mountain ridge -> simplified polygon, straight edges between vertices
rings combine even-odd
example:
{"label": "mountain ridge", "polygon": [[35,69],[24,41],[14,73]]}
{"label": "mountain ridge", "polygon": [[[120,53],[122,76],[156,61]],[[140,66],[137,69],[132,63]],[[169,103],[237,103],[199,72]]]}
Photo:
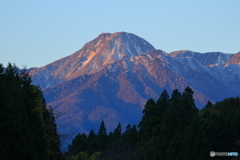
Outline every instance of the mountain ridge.
{"label": "mountain ridge", "polygon": [[66,126],[61,132],[69,132],[69,130],[76,132],[87,132],[98,127],[101,120],[105,121],[107,129],[111,129],[116,126],[119,121],[124,125],[129,124],[137,124],[140,119],[142,110],[146,101],[150,98],[157,99],[165,88],[170,94],[174,89],[178,89],[182,92],[188,85],[194,90],[194,97],[198,108],[204,107],[208,100],[215,102],[231,96],[237,96],[240,91],[240,84],[238,83],[240,79],[238,56],[240,52],[236,54],[226,54],[219,52],[210,52],[203,54],[187,50],[172,52],[169,54],[161,50],[157,50],[148,42],[136,35],[124,32],[111,33],[101,33],[98,37],[87,43],[79,50],[68,56],[42,67],[30,70],[30,74],[34,84],[39,84],[42,89],[47,103],[63,114],[59,117],[58,122]]}

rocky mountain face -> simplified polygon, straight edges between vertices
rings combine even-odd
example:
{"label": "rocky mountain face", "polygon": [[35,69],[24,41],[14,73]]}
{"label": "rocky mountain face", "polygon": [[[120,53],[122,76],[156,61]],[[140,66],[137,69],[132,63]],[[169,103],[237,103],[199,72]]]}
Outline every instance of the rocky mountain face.
{"label": "rocky mountain face", "polygon": [[220,64],[224,63],[230,60],[233,56],[233,54],[226,54],[219,52],[212,52],[204,53],[204,54],[196,52],[184,50],[185,51],[178,51],[170,53],[171,56],[174,57],[190,57],[195,59],[203,65],[205,66],[215,64],[217,63]]}
{"label": "rocky mountain face", "polygon": [[236,64],[240,64],[240,52],[238,52],[238,53],[232,56],[231,59],[226,63]]}
{"label": "rocky mountain face", "polygon": [[30,70],[30,74],[34,84],[39,84],[43,90],[44,95],[48,104],[61,113],[57,123],[61,124],[60,131],[67,133],[71,131],[76,133],[81,132],[88,132],[92,128],[97,130],[101,120],[104,120],[108,131],[112,130],[116,126],[119,121],[124,125],[129,124],[136,124],[139,122],[144,105],[149,98],[157,99],[165,88],[170,93],[176,88],[182,91],[189,85],[194,91],[194,97],[198,108],[201,108],[206,104],[208,100],[215,102],[232,96],[235,97],[240,94],[240,60],[240,52],[236,54],[226,54],[218,52],[205,53],[205,54],[189,51],[179,51],[168,54],[161,50],[157,50],[149,43],[143,39],[133,34],[122,32],[112,34],[108,33],[102,34],[95,39],[83,46],[83,48],[69,56],[56,61],[43,67]]}
{"label": "rocky mountain face", "polygon": [[132,58],[138,54],[145,53],[151,50],[156,49],[152,45],[143,39],[138,37],[133,34],[122,32],[112,34],[108,33],[104,33],[100,35],[95,39],[83,46],[83,48],[71,55],[56,61],[43,67],[32,70],[30,73],[32,76],[34,82],[39,82],[39,84],[42,89],[54,86],[66,81],[73,79],[82,75],[94,74],[100,71],[103,67],[116,61],[128,58]]}

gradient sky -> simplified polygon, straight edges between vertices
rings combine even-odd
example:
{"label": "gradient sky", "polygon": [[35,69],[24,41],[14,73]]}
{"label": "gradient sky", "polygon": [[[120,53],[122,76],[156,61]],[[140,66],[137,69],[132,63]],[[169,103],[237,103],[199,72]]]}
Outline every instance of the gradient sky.
{"label": "gradient sky", "polygon": [[182,50],[186,49],[203,53],[218,51],[226,53],[237,53],[240,49],[240,0],[143,0],[67,0],[0,0],[0,50],[1,62],[5,67],[8,62],[14,63],[21,68],[25,64],[27,68],[34,67],[40,67],[66,56],[82,48],[85,43],[90,41],[98,36],[99,34],[108,32],[111,33],[122,31],[133,33],[143,38],[149,42],[157,49],[161,49],[169,53],[173,51]]}

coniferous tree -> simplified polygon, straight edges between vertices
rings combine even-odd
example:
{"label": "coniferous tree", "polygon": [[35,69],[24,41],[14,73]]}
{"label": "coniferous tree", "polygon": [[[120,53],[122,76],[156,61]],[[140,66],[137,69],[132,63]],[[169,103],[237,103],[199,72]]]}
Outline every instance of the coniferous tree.
{"label": "coniferous tree", "polygon": [[157,118],[156,126],[158,129],[156,134],[155,132],[155,135],[159,135],[160,134],[161,126],[162,128],[162,123],[164,115],[163,115],[165,110],[169,105],[170,101],[169,96],[166,90],[164,90],[161,94],[156,104],[157,108],[157,114],[156,112]]}
{"label": "coniferous tree", "polygon": [[158,100],[157,101],[156,105],[160,108],[161,111],[165,109],[169,104],[169,96],[166,90],[164,90],[161,94]]}
{"label": "coniferous tree", "polygon": [[178,113],[177,118],[180,123],[180,125],[178,127],[179,130],[183,130],[184,128],[188,126],[195,117],[198,112],[198,108],[197,110],[194,100],[195,101],[193,97],[193,90],[189,87],[187,87],[182,94],[181,99],[181,101],[178,106]]}
{"label": "coniferous tree", "polygon": [[194,92],[193,91],[190,87],[189,87],[185,88],[185,89],[182,95],[182,101],[184,102],[182,102],[184,105],[185,110],[188,111],[190,117],[191,116],[196,116],[194,115],[198,112],[198,108],[197,110],[194,100],[195,101],[193,97]]}
{"label": "coniferous tree", "polygon": [[205,108],[208,108],[212,106],[213,105],[211,101],[209,100],[205,106]]}
{"label": "coniferous tree", "polygon": [[145,142],[151,137],[154,135],[156,135],[159,131],[155,124],[158,123],[158,108],[157,108],[155,103],[154,100],[150,99],[146,102],[146,104],[143,111],[143,115],[141,120],[138,126],[139,128],[139,138],[140,140],[139,145],[143,144]]}
{"label": "coniferous tree", "polygon": [[[178,130],[179,116],[180,113],[179,112],[180,107],[179,106],[181,103],[181,93],[176,89],[175,89],[172,94],[169,105],[165,110],[163,115],[162,117],[161,134],[162,136],[169,137],[167,138],[162,138],[165,139],[172,138],[173,134]],[[168,143],[170,142],[165,142]]]}
{"label": "coniferous tree", "polygon": [[136,125],[132,125],[132,127],[129,123],[126,127],[126,130],[123,134],[123,140],[128,144],[129,144],[134,147],[135,146],[136,146],[138,139],[138,133]]}
{"label": "coniferous tree", "polygon": [[173,90],[170,101],[171,104],[177,105],[177,103],[179,103],[182,97],[182,96],[178,89],[174,89],[176,90]]}
{"label": "coniferous tree", "polygon": [[104,122],[102,119],[98,133],[98,135],[102,135],[100,136],[104,135],[108,135],[106,134],[106,130]]}
{"label": "coniferous tree", "polygon": [[122,132],[121,123],[119,122],[117,127],[118,128],[114,129],[113,136],[113,141],[119,140],[121,137],[121,132],[122,134],[121,130]]}
{"label": "coniferous tree", "polygon": [[100,126],[97,137],[98,137],[99,151],[102,151],[108,143],[108,139],[105,126],[104,122],[102,119]]}
{"label": "coniferous tree", "polygon": [[72,145],[69,145],[68,150],[68,155],[75,155],[81,152],[86,152],[88,144],[87,137],[84,133],[82,134],[77,134],[73,140],[72,141]]}
{"label": "coniferous tree", "polygon": [[[55,115],[53,110],[51,106],[47,107],[44,107],[43,112],[43,121],[45,128],[46,136],[48,140],[48,144],[50,157],[51,160],[59,160],[63,159],[63,156],[60,149],[61,143],[59,135],[57,131],[57,125],[55,121]],[[45,101],[43,104],[45,105]]]}
{"label": "coniferous tree", "polygon": [[[176,89],[172,92],[172,94],[168,107],[166,107],[162,116],[162,122],[160,136],[160,137],[158,144],[157,144],[160,151],[161,149],[161,153],[157,154],[158,158],[161,159],[172,159],[171,155],[176,155],[177,151],[178,152],[177,147],[179,142],[181,138],[181,132],[184,128],[185,124],[181,122],[183,122],[185,118],[185,111],[183,107],[183,97],[181,93]],[[169,150],[170,148],[171,147],[177,148],[174,150]]]}
{"label": "coniferous tree", "polygon": [[95,130],[91,130],[89,133],[88,138],[89,143],[90,142],[94,140],[96,137],[96,135],[94,131]]}
{"label": "coniferous tree", "polygon": [[89,133],[88,138],[88,144],[87,153],[89,154],[93,154],[93,153],[98,151],[99,150],[98,147],[97,136],[93,130],[92,129]]}

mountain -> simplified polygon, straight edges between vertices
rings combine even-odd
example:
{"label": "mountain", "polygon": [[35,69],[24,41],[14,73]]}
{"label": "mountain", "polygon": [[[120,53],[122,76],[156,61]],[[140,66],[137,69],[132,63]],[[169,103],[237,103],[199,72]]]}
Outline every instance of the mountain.
{"label": "mountain", "polygon": [[34,70],[30,72],[34,82],[40,82],[39,84],[42,89],[54,86],[68,80],[73,79],[82,75],[87,75],[96,73],[101,70],[105,66],[114,62],[117,61],[128,58],[131,58],[141,53],[145,53],[151,50],[156,49],[152,45],[143,39],[138,37],[133,34],[122,32],[112,34],[108,33],[104,33],[100,35],[95,39],[83,46],[83,48],[71,55],[56,61],[43,67]]}
{"label": "mountain", "polygon": [[78,51],[68,56],[42,67],[29,70],[34,84],[39,84],[43,90],[44,95],[48,104],[61,113],[57,121],[61,126],[60,131],[65,133],[74,132],[87,132],[93,129],[97,130],[101,121],[104,120],[106,127],[109,131],[116,127],[119,121],[124,125],[131,123],[137,124],[140,119],[142,110],[144,105],[149,98],[157,99],[165,88],[170,94],[176,87],[181,92],[189,85],[194,91],[194,97],[198,108],[204,107],[208,100],[215,102],[231,96],[237,96],[240,92],[240,74],[239,53],[235,54],[227,54],[216,52],[201,53],[190,51],[181,51],[173,52],[169,54],[161,50],[157,50],[149,43],[143,39],[131,33],[119,32],[111,34],[107,32],[100,35],[95,39],[87,43]]}
{"label": "mountain", "polygon": [[226,54],[219,52],[212,52],[204,53],[204,54],[196,52],[185,50],[181,51],[178,51],[170,53],[171,56],[174,57],[190,57],[195,59],[203,65],[205,66],[213,64],[220,63],[218,64],[224,63],[228,61],[232,58],[234,54]]}
{"label": "mountain", "polygon": [[240,64],[240,52],[238,52],[238,53],[231,57],[231,59],[226,63],[236,64]]}

